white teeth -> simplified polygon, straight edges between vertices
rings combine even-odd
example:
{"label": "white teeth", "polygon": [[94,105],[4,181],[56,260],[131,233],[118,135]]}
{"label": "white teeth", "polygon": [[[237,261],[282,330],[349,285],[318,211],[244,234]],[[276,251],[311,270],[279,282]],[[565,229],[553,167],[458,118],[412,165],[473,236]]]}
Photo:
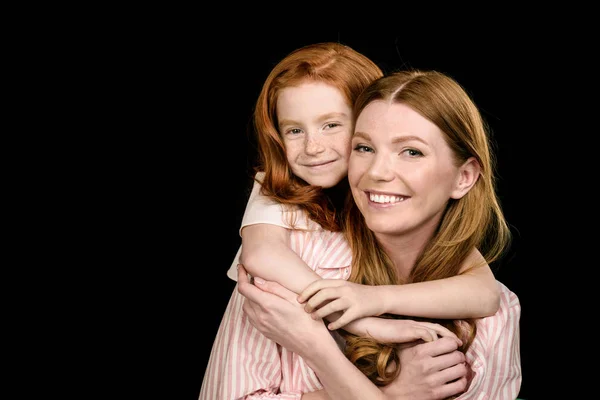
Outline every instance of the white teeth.
{"label": "white teeth", "polygon": [[372,201],[378,203],[387,203],[394,204],[394,203],[403,201],[406,198],[398,196],[381,195],[371,194],[373,193],[369,194],[371,202]]}

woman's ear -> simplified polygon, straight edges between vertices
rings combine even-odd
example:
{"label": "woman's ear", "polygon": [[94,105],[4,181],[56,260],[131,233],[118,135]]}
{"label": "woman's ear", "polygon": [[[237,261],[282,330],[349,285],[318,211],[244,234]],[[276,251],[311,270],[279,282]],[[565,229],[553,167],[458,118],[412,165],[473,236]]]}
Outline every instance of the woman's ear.
{"label": "woman's ear", "polygon": [[479,163],[474,157],[470,157],[467,161],[465,161],[458,171],[455,186],[451,193],[450,197],[454,199],[459,199],[465,195],[473,186],[477,181],[479,177],[481,168]]}

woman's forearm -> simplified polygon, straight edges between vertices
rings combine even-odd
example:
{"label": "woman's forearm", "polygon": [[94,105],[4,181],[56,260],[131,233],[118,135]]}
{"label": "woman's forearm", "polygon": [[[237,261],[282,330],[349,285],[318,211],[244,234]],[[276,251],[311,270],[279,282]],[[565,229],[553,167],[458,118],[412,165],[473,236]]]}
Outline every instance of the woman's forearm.
{"label": "woman's forearm", "polygon": [[335,400],[380,400],[386,398],[377,386],[376,386],[345,357],[338,347],[335,341],[331,335],[323,335],[322,339],[314,341],[311,346],[306,349],[305,354],[301,354],[310,367],[314,370],[324,387],[330,399]]}

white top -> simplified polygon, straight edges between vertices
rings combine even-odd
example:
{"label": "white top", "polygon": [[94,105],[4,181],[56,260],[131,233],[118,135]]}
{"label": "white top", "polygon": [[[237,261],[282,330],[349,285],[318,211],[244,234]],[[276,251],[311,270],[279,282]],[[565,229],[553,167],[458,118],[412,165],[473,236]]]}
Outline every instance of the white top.
{"label": "white top", "polygon": [[[289,222],[295,217],[293,229],[298,230],[316,231],[322,229],[317,223],[311,220],[301,211],[281,204],[266,196],[260,194],[261,185],[255,180],[242,220],[239,231],[240,237],[243,227],[255,224],[269,224],[291,229]],[[242,246],[240,245],[237,253],[226,275],[232,280],[237,281],[237,267],[241,254]],[[257,172],[256,179],[261,183],[264,177],[264,172]]]}

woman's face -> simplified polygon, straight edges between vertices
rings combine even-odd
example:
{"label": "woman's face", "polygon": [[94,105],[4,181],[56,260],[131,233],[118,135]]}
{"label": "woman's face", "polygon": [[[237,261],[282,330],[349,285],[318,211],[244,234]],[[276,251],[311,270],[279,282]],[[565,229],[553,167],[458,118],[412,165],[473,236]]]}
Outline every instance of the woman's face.
{"label": "woman's face", "polygon": [[390,104],[384,101],[374,101],[365,108],[358,117],[354,135],[351,142],[352,150],[349,162],[348,177],[354,199],[365,219],[369,228],[379,235],[390,235],[421,234],[428,238],[434,232],[442,216],[449,199],[460,197],[461,168],[454,165],[452,151],[446,143],[442,131],[434,124],[406,105],[400,104]]}
{"label": "woman's face", "polygon": [[335,87],[319,82],[307,82],[298,86],[282,89],[279,93],[276,106],[278,122],[278,128],[284,142],[288,162],[294,174],[311,184],[328,188],[334,186],[347,176],[352,130],[352,111],[341,92]]}

